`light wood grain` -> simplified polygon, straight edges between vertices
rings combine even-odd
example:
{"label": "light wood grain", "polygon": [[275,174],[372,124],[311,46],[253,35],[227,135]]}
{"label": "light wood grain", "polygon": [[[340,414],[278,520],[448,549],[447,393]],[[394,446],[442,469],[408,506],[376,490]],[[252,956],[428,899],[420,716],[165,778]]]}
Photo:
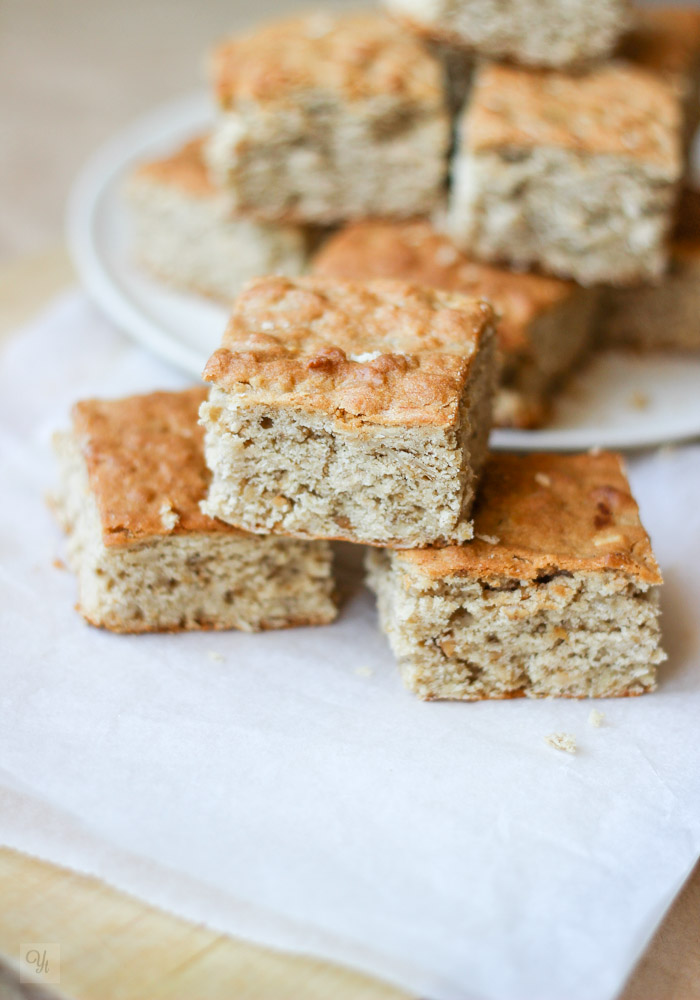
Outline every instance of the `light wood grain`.
{"label": "light wood grain", "polygon": [[21,942],[48,942],[60,944],[61,992],[87,1000],[182,1000],[199,997],[215,1000],[282,1000],[293,997],[305,1000],[408,1000],[408,995],[358,973],[321,961],[282,954],[206,930],[153,908],[96,881],[7,849],[0,851],[0,950],[12,960],[18,960]]}

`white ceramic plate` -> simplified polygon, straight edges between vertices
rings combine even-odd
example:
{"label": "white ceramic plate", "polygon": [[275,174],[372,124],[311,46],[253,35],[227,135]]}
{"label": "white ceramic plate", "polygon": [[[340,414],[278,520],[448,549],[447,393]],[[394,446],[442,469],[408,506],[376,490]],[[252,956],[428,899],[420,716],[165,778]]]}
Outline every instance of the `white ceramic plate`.
{"label": "white ceramic plate", "polygon": [[[79,274],[91,297],[118,326],[160,356],[197,377],[219,340],[225,323],[226,309],[194,295],[175,293],[136,269],[131,259],[129,221],[122,194],[123,181],[136,162],[168,152],[209,126],[214,112],[205,93],[178,100],[148,115],[110,141],[91,158],[76,180],[68,206],[68,234],[70,249]],[[700,357],[632,356],[609,352],[598,356],[570,385],[561,398],[552,422],[543,431],[494,431],[491,443],[496,447],[514,449],[578,450],[595,446],[625,448],[651,445],[700,435]]]}

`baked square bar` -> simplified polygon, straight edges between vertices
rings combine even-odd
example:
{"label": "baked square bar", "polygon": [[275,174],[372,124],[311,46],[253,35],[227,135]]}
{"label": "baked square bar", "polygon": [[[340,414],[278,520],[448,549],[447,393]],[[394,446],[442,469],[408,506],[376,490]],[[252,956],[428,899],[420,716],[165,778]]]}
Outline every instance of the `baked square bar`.
{"label": "baked square bar", "polygon": [[367,13],[337,15],[323,11],[271,23],[221,45],[213,57],[213,78],[220,109],[219,119],[208,145],[208,161],[218,184],[228,189],[236,207],[258,218],[326,224],[374,214],[403,217],[431,211],[441,197],[446,180],[450,127],[439,62],[413,37],[384,16]]}
{"label": "baked square bar", "polygon": [[495,367],[493,355],[493,311],[487,302],[391,280],[355,283],[318,278],[260,278],[240,294],[221,346],[208,361],[203,377],[213,386],[200,414],[206,430],[205,451],[212,478],[204,511],[250,531],[341,539],[378,545],[415,546],[460,541],[471,537],[470,509],[487,448]]}
{"label": "baked square bar", "polygon": [[659,277],[667,263],[666,241],[683,166],[681,105],[674,86],[660,76],[638,67],[619,63],[605,65],[576,76],[490,64],[482,67],[476,74],[466,111],[461,121],[447,225],[456,242],[483,260],[509,262],[518,267],[535,267],[588,285],[598,282],[625,284]]}
{"label": "baked square bar", "polygon": [[69,536],[69,560],[78,577],[79,609],[89,623],[118,632],[135,632],[238,628],[246,631],[330,622],[337,613],[332,599],[331,554],[327,543],[252,536],[203,515],[199,506],[208,480],[197,413],[207,390],[200,387],[182,392],[161,392],[111,401],[87,400],[74,406],[72,431],[57,435],[56,444],[62,483],[55,499],[59,517]]}
{"label": "baked square bar", "polygon": [[629,288],[613,288],[604,290],[597,326],[602,346],[652,350],[700,351],[700,193],[688,190],[683,193],[680,204],[679,221],[672,245],[669,270],[658,283],[641,285]]}
{"label": "baked square bar", "polygon": [[404,684],[421,698],[470,700],[518,697],[605,697],[641,694],[656,687],[656,666],[666,658],[659,645],[658,586],[662,581],[618,455],[607,453],[577,455],[494,453],[488,461],[474,514],[476,538],[465,546],[440,549],[369,553],[369,584],[378,596],[380,621],[398,661]]}
{"label": "baked square bar", "polygon": [[535,427],[544,422],[555,387],[582,356],[590,339],[597,293],[560,279],[509,270],[479,263],[459,251],[448,237],[436,231],[427,220],[401,222],[371,220],[351,224],[329,238],[312,260],[312,271],[321,276],[355,280],[371,278],[395,278],[489,299],[498,315],[497,338],[500,377],[494,404],[494,426]]}
{"label": "baked square bar", "polygon": [[139,165],[129,179],[127,191],[133,226],[133,251],[137,260],[158,278],[180,289],[196,291],[216,299],[231,302],[245,282],[258,274],[279,273],[296,275],[304,269],[306,256],[306,236],[300,227],[260,223],[243,217],[232,211],[226,194],[216,188],[209,179],[202,153],[204,138],[190,142],[171,156]]}
{"label": "baked square bar", "polygon": [[609,56],[628,22],[628,0],[500,0],[496,3],[492,0],[385,0],[386,6],[417,32],[435,40],[441,40],[469,49],[489,58],[539,66],[566,67]]}

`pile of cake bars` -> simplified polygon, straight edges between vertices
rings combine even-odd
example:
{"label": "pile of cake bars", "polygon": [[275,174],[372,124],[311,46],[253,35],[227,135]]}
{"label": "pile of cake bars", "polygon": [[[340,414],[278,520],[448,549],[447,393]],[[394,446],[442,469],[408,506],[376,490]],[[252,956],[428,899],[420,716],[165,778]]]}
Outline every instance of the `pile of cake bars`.
{"label": "pile of cake bars", "polygon": [[337,14],[322,10],[255,28],[218,46],[209,63],[217,110],[214,128],[163,159],[138,166],[126,190],[134,228],[134,256],[162,281],[230,303],[230,318],[196,388],[75,404],[71,429],[56,438],[61,477],[55,500],[78,578],[80,611],[91,624],[121,632],[333,626],[338,589],[332,542],[366,546],[367,580],[406,687],[423,699],[623,696],[652,691],[661,661],[658,603],[661,577],[619,457],[602,451],[575,455],[488,453],[491,426],[538,427],[546,421],[556,389],[593,349],[608,344],[658,350],[700,350],[700,197],[687,188],[689,149],[700,115],[700,9],[635,8],[620,0],[388,0],[389,11]]}

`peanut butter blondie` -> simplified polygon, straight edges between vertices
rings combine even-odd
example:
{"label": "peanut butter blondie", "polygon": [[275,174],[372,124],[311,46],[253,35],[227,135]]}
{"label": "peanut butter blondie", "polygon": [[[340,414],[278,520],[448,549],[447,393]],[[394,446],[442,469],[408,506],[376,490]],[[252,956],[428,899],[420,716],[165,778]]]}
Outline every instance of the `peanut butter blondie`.
{"label": "peanut butter blondie", "polygon": [[212,389],[200,412],[206,431],[206,461],[213,474],[204,508],[208,514],[250,531],[331,538],[380,545],[413,546],[447,543],[471,537],[470,511],[487,448],[495,373],[493,350],[493,311],[488,303],[466,296],[395,281],[357,283],[312,277],[293,280],[267,277],[253,281],[239,297],[220,349],[212,355],[203,374]]}

